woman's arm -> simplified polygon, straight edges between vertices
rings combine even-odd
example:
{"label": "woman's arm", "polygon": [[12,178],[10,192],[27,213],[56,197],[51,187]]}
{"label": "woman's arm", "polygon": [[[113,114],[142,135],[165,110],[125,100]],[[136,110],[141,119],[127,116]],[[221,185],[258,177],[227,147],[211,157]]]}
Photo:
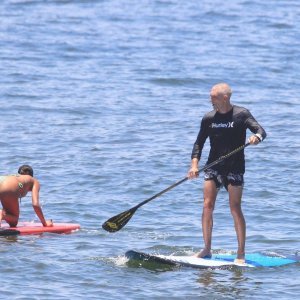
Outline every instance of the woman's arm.
{"label": "woman's arm", "polygon": [[48,226],[53,226],[52,220],[45,220],[42,210],[40,206],[39,199],[39,195],[40,185],[37,179],[33,178],[32,197],[32,205],[36,214],[40,220],[43,225],[43,226],[47,227]]}

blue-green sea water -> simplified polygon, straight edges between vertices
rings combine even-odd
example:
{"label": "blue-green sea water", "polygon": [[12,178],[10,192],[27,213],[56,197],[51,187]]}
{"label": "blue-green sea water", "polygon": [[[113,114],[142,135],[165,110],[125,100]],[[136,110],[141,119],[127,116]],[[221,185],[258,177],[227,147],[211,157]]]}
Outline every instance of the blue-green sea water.
{"label": "blue-green sea water", "polygon": [[[202,248],[201,220],[202,202],[202,179],[186,182],[139,209],[124,229],[112,235],[100,227],[104,221],[148,198],[184,177],[190,165],[190,156],[203,114],[210,110],[209,91],[213,84],[226,81],[233,89],[232,103],[248,108],[267,131],[268,137],[261,145],[246,148],[246,170],[243,207],[247,225],[247,252],[269,251],[279,253],[294,254],[300,250],[300,187],[300,120],[299,115],[300,75],[300,3],[296,0],[277,1],[239,0],[225,1],[133,0],[3,0],[0,4],[0,134],[0,174],[13,174],[22,163],[31,164],[41,184],[41,200],[46,218],[59,222],[81,223],[81,230],[69,235],[46,234],[39,236],[0,237],[1,287],[0,299],[232,299],[296,299],[300,293],[300,277],[299,264],[276,268],[263,268],[244,270],[199,270],[184,268],[166,270],[127,264],[124,253],[131,249],[147,252],[192,254]],[[215,209],[213,251],[236,251],[236,239],[226,192],[221,190]],[[37,221],[29,195],[21,201],[21,221]],[[206,144],[203,154],[205,162],[209,148]]]}

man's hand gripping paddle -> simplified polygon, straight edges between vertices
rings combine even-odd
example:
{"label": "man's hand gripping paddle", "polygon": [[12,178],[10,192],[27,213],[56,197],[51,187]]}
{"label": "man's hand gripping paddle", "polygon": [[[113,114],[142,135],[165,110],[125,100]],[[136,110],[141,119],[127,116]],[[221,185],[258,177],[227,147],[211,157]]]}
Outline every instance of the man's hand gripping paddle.
{"label": "man's hand gripping paddle", "polygon": [[[173,184],[167,188],[156,194],[148,199],[147,199],[135,206],[130,209],[123,212],[117,215],[112,217],[102,224],[102,228],[107,231],[110,232],[116,232],[123,228],[126,225],[138,208],[158,197],[170,190],[179,185],[189,179],[186,177]],[[199,173],[223,161],[231,156],[247,147],[247,146],[251,144],[249,142],[237,148],[231,152],[223,156],[222,156],[213,162],[207,165],[199,170]]]}

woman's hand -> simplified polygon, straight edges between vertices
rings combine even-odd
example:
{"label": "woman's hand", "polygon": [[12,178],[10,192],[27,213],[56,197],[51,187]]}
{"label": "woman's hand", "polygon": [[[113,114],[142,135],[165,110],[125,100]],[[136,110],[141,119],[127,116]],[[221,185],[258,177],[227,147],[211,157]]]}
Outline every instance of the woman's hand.
{"label": "woman's hand", "polygon": [[50,220],[46,220],[46,225],[43,226],[45,227],[52,227],[53,225],[52,219]]}

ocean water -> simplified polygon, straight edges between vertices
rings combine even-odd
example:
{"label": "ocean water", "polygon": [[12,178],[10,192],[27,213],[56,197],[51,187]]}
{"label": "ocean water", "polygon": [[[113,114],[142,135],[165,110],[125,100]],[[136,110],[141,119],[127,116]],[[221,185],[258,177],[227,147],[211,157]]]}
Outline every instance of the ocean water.
{"label": "ocean water", "polygon": [[[268,137],[261,145],[246,148],[246,169],[243,207],[247,225],[247,252],[268,251],[293,255],[300,250],[299,218],[300,138],[299,99],[300,47],[299,0],[278,1],[238,0],[227,1],[178,1],[34,0],[2,0],[0,6],[0,75],[1,174],[14,173],[21,164],[31,164],[41,184],[41,200],[46,218],[59,222],[81,223],[81,230],[69,235],[47,234],[36,236],[0,237],[1,267],[1,299],[114,299],[295,299],[299,294],[299,264],[284,267],[243,270],[198,270],[185,268],[165,269],[158,266],[152,268],[128,264],[124,255],[127,250],[133,249],[151,253],[176,253],[191,254],[202,249],[201,219],[202,203],[202,178],[186,182],[139,209],[123,230],[113,234],[105,232],[100,226],[104,221],[148,198],[186,176],[190,163],[190,155],[203,114],[210,110],[209,90],[215,83],[227,81],[233,88],[232,102],[248,108],[267,131]],[[213,251],[236,251],[236,240],[226,192],[221,190],[216,204],[213,237]],[[21,220],[36,221],[29,195],[21,201]],[[203,152],[204,160],[209,150],[207,144]]]}

